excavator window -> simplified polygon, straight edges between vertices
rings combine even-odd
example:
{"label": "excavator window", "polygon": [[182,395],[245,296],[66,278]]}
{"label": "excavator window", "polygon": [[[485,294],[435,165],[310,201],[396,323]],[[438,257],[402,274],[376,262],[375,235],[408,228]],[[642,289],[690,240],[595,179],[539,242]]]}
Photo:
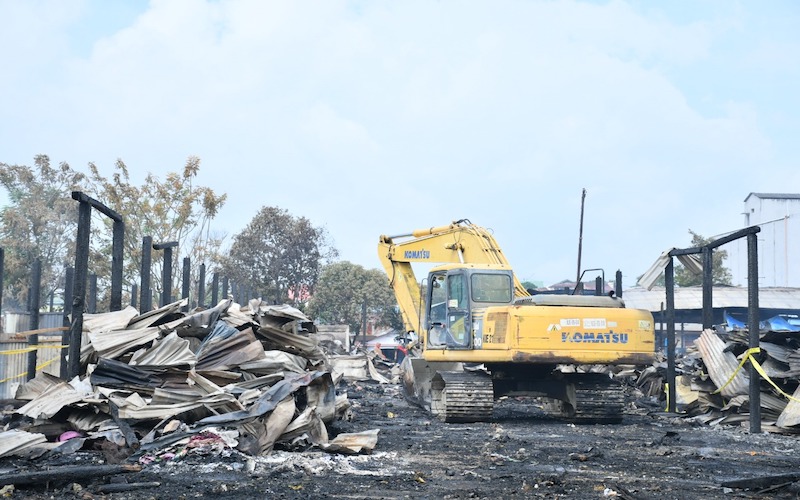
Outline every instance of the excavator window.
{"label": "excavator window", "polygon": [[487,273],[476,273],[471,276],[471,282],[472,300],[476,302],[503,303],[510,303],[512,300],[512,289],[511,276],[507,274]]}

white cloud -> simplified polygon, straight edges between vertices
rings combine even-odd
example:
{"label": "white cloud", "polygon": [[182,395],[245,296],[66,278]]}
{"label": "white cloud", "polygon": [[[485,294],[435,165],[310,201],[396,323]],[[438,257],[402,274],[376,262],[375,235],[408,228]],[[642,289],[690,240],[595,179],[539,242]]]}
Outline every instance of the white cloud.
{"label": "white cloud", "polygon": [[[688,242],[687,228],[706,234],[721,233],[737,222],[742,198],[763,178],[764,159],[785,162],[785,157],[761,123],[772,116],[757,99],[711,95],[721,110],[713,116],[695,107],[684,73],[700,65],[719,63],[720,40],[749,26],[741,12],[681,24],[617,1],[599,5],[578,2],[402,3],[157,0],[117,32],[97,38],[89,55],[69,51],[66,32],[83,5],[1,3],[0,13],[13,12],[27,29],[45,34],[20,54],[0,53],[18,76],[6,85],[15,97],[0,131],[16,143],[0,161],[25,162],[41,152],[77,167],[94,160],[107,171],[120,156],[135,175],[178,169],[189,154],[202,157],[201,181],[233,195],[218,221],[224,230],[237,232],[262,205],[278,205],[327,226],[346,259],[375,267],[374,246],[378,235],[445,223],[462,216],[492,228],[522,277],[552,281],[574,275],[580,188],[589,188],[584,262],[633,273],[641,273],[664,248]],[[780,62],[795,39],[784,45],[765,44]],[[52,80],[36,78],[54,65],[63,68]],[[50,20],[41,21],[41,10],[50,12]]]}

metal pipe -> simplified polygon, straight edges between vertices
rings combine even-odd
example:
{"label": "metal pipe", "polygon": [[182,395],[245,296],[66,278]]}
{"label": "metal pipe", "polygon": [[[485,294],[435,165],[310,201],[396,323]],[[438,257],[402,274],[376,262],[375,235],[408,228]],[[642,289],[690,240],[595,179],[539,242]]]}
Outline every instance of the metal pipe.
{"label": "metal pipe", "polygon": [[579,239],[577,261],[576,286],[576,291],[581,278],[581,269],[582,247],[583,229],[584,215],[584,211],[586,192],[585,187],[582,191],[581,202],[580,218],[579,233]]}

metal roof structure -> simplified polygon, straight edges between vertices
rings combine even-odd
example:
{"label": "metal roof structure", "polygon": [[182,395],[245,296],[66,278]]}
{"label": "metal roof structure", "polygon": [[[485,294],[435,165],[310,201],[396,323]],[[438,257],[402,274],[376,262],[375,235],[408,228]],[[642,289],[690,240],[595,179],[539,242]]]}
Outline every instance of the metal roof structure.
{"label": "metal roof structure", "polygon": [[[800,288],[769,287],[759,289],[759,317],[764,319],[777,315],[800,315]],[[734,316],[746,314],[748,303],[748,287],[717,286],[712,289],[712,301],[714,324],[724,323],[723,311],[727,311]],[[675,287],[675,301],[676,323],[702,323],[702,287]],[[649,311],[658,318],[662,309],[666,307],[666,291],[664,287],[655,287],[651,290],[638,287],[624,290],[623,299],[627,308],[644,309]]]}
{"label": "metal roof structure", "polygon": [[758,193],[752,192],[745,198],[745,202],[752,196],[764,199],[800,199],[800,194],[786,193]]}

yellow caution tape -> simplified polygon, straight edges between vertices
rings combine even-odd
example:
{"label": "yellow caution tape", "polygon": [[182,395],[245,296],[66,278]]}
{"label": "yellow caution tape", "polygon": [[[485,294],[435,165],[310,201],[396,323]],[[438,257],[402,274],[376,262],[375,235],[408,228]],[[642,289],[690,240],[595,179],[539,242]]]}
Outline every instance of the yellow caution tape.
{"label": "yellow caution tape", "polygon": [[65,345],[34,345],[29,347],[19,349],[0,351],[0,355],[11,355],[22,354],[32,352],[41,349],[64,349],[69,347]]}
{"label": "yellow caution tape", "polygon": [[772,385],[773,388],[780,394],[793,401],[800,403],[800,400],[786,393],[778,387],[776,383],[769,377],[754,355],[762,352],[758,346],[747,350],[737,368],[725,384],[712,393],[713,394],[720,393],[726,386],[730,384],[738,373],[743,367],[745,363],[749,360],[761,377]]}
{"label": "yellow caution tape", "polygon": [[[36,367],[36,371],[40,371],[61,358],[56,357],[43,363],[37,366]],[[27,376],[27,372],[0,380],[0,384],[8,381]]]}

